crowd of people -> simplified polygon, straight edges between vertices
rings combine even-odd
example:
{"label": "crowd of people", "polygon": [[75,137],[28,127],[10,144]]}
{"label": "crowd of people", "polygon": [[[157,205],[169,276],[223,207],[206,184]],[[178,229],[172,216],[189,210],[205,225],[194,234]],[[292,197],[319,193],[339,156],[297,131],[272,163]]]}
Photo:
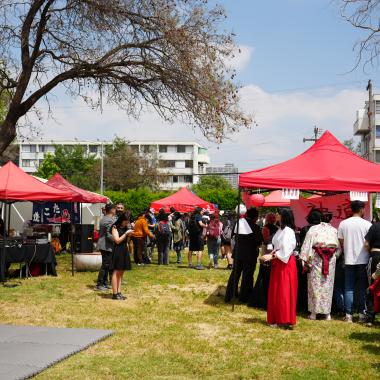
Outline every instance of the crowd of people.
{"label": "crowd of people", "polygon": [[[100,222],[98,248],[102,254],[102,264],[98,277],[96,290],[106,290],[112,288],[113,300],[125,300],[121,290],[123,271],[131,269],[130,252],[138,267],[152,263],[154,248],[158,248],[158,265],[169,265],[169,249],[175,250],[177,263],[182,264],[184,249],[188,251],[187,264],[189,268],[203,269],[202,262],[204,249],[207,245],[209,268],[218,268],[221,256],[227,261],[226,269],[232,269],[226,286],[225,301],[229,302],[234,298],[253,307],[260,307],[267,310],[267,321],[270,326],[293,327],[296,323],[296,311],[307,312],[310,320],[324,319],[331,320],[332,310],[349,323],[353,322],[353,314],[358,311],[358,322],[372,325],[376,314],[380,309],[380,223],[371,223],[364,219],[365,204],[359,200],[351,202],[352,216],[342,221],[337,230],[330,223],[333,214],[317,209],[312,209],[307,218],[308,224],[300,229],[295,228],[293,212],[285,207],[276,213],[268,213],[261,227],[259,221],[259,211],[255,208],[246,209],[238,218],[232,213],[225,213],[222,218],[216,213],[211,214],[197,207],[191,214],[177,212],[172,206],[168,214],[162,209],[157,213],[151,208],[134,218],[121,204],[105,206],[104,215]],[[259,269],[256,281],[254,281],[257,262]]]}
{"label": "crowd of people", "polygon": [[[351,202],[352,216],[342,221],[337,230],[330,223],[333,214],[316,209],[311,210],[307,218],[308,224],[299,230],[295,227],[293,212],[289,209],[282,209],[277,214],[269,213],[266,217],[266,222],[261,231],[257,227],[258,213],[256,209],[249,209],[243,218],[238,221],[242,231],[234,250],[236,272],[231,274],[227,286],[225,301],[228,302],[234,297],[251,306],[260,307],[267,309],[267,321],[270,326],[293,327],[296,323],[296,311],[308,311],[310,320],[324,319],[331,320],[332,309],[348,323],[352,323],[354,311],[358,311],[358,322],[369,325],[373,324],[376,312],[380,311],[379,297],[380,293],[380,223],[371,223],[364,219],[365,204],[359,200]],[[259,272],[255,284],[253,279],[258,257],[260,264]],[[241,277],[240,291],[238,291],[238,283]]]}
{"label": "crowd of people", "polygon": [[[107,204],[102,211],[104,215],[100,221],[97,247],[102,255],[102,264],[98,276],[96,290],[101,291],[112,289],[113,299],[118,300],[126,299],[120,290],[124,271],[132,269],[130,254],[133,254],[133,260],[137,266],[143,266],[152,263],[154,250],[156,247],[158,255],[157,259],[158,265],[168,265],[170,248],[176,252],[176,264],[182,264],[185,248],[188,253],[187,258],[188,267],[200,270],[204,269],[202,263],[204,249],[206,245],[209,258],[208,268],[218,268],[221,255],[227,262],[226,269],[232,269],[232,252],[231,245],[233,233],[233,215],[227,212],[221,220],[216,213],[212,214],[200,208],[196,208],[192,213],[181,213],[170,207],[170,214],[161,209],[156,214],[154,209],[149,209],[138,214],[136,218],[132,217],[131,212],[125,209],[123,204],[119,203],[115,205]],[[197,263],[192,263],[194,255]]]}

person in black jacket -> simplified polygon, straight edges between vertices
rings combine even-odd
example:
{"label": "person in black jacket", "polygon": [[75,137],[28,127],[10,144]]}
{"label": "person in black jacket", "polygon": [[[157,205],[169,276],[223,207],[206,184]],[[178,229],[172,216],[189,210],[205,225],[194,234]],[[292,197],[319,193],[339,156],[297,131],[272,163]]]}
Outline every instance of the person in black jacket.
{"label": "person in black jacket", "polygon": [[[239,235],[235,235],[235,245],[233,250],[234,266],[228,281],[225,297],[225,302],[229,302],[234,296],[238,298],[240,302],[247,303],[253,289],[253,278],[259,253],[259,249],[263,242],[263,238],[260,227],[256,224],[258,217],[258,210],[255,208],[251,208],[247,211],[245,219],[251,230],[251,232],[247,234],[243,234],[239,226]],[[242,277],[240,291],[238,294],[238,284],[241,276]],[[236,233],[236,226],[233,231]]]}

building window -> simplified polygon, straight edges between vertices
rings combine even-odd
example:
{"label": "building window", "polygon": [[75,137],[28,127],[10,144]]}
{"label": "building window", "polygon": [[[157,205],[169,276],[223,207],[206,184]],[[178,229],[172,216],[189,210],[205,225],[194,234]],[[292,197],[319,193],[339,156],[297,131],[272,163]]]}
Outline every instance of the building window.
{"label": "building window", "polygon": [[130,148],[133,152],[138,153],[139,153],[139,146],[137,145],[129,145]]}
{"label": "building window", "polygon": [[159,153],[167,153],[168,149],[167,145],[160,145],[159,148]]}
{"label": "building window", "polygon": [[184,182],[187,183],[193,183],[193,176],[189,175],[185,175],[187,176],[184,176]]}
{"label": "building window", "polygon": [[184,145],[177,145],[177,153],[185,153],[186,151],[186,146]]}
{"label": "building window", "polygon": [[89,152],[93,154],[97,154],[98,150],[98,146],[94,145],[90,145],[89,148]]}
{"label": "building window", "polygon": [[185,163],[185,167],[188,168],[193,168],[193,161],[191,160],[186,160]]}
{"label": "building window", "polygon": [[376,114],[380,114],[380,101],[376,101],[375,104],[375,112]]}
{"label": "building window", "polygon": [[173,176],[173,183],[178,183],[178,176]]}
{"label": "building window", "polygon": [[203,155],[207,154],[207,149],[205,148],[198,148],[198,154],[202,154]]}
{"label": "building window", "polygon": [[161,163],[161,167],[166,168],[175,168],[175,162],[177,161],[171,160],[162,160]]}
{"label": "building window", "polygon": [[22,161],[22,166],[25,167],[36,167],[38,164],[38,160],[24,159]]}
{"label": "building window", "polygon": [[154,151],[154,146],[150,145],[142,145],[141,148],[142,148],[142,152],[145,153],[150,154],[148,153],[153,153]]}
{"label": "building window", "polygon": [[22,148],[22,152],[27,153],[36,153],[36,145],[23,145]]}
{"label": "building window", "polygon": [[376,125],[376,138],[380,138],[380,125]]}
{"label": "building window", "polygon": [[376,150],[375,153],[376,151],[375,156],[375,158],[377,163],[380,163],[380,150]]}

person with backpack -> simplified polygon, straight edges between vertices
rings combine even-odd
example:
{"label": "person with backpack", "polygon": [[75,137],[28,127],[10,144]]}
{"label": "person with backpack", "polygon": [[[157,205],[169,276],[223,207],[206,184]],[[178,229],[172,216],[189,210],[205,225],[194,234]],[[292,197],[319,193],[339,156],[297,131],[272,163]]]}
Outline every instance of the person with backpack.
{"label": "person with backpack", "polygon": [[224,219],[223,222],[223,227],[221,237],[221,244],[223,251],[223,253],[227,259],[227,269],[232,269],[233,267],[232,250],[231,241],[233,229],[232,215],[229,212]]}
{"label": "person with backpack", "polygon": [[168,217],[167,213],[161,211],[158,216],[158,222],[156,226],[155,234],[157,243],[158,255],[158,265],[169,265],[169,248],[171,233]]}
{"label": "person with backpack", "polygon": [[207,227],[207,243],[209,259],[210,260],[209,264],[209,268],[213,267],[216,269],[218,268],[218,264],[219,252],[221,244],[221,236],[223,225],[220,220],[218,215],[212,214],[210,216],[210,221]]}

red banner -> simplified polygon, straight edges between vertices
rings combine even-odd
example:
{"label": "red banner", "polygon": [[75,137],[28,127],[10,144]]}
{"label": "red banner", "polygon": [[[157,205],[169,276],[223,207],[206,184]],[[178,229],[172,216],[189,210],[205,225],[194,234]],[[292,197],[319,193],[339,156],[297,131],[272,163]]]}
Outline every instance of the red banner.
{"label": "red banner", "polygon": [[[312,208],[319,208],[323,213],[330,212],[334,215],[330,223],[337,229],[341,221],[351,216],[352,212],[350,206],[351,201],[349,192],[332,196],[317,197],[311,199],[301,198],[298,200],[291,200],[290,206],[294,213],[296,226],[300,228],[308,224],[306,218]],[[365,202],[366,205],[364,218],[370,221],[371,215],[371,207],[370,202]]]}

